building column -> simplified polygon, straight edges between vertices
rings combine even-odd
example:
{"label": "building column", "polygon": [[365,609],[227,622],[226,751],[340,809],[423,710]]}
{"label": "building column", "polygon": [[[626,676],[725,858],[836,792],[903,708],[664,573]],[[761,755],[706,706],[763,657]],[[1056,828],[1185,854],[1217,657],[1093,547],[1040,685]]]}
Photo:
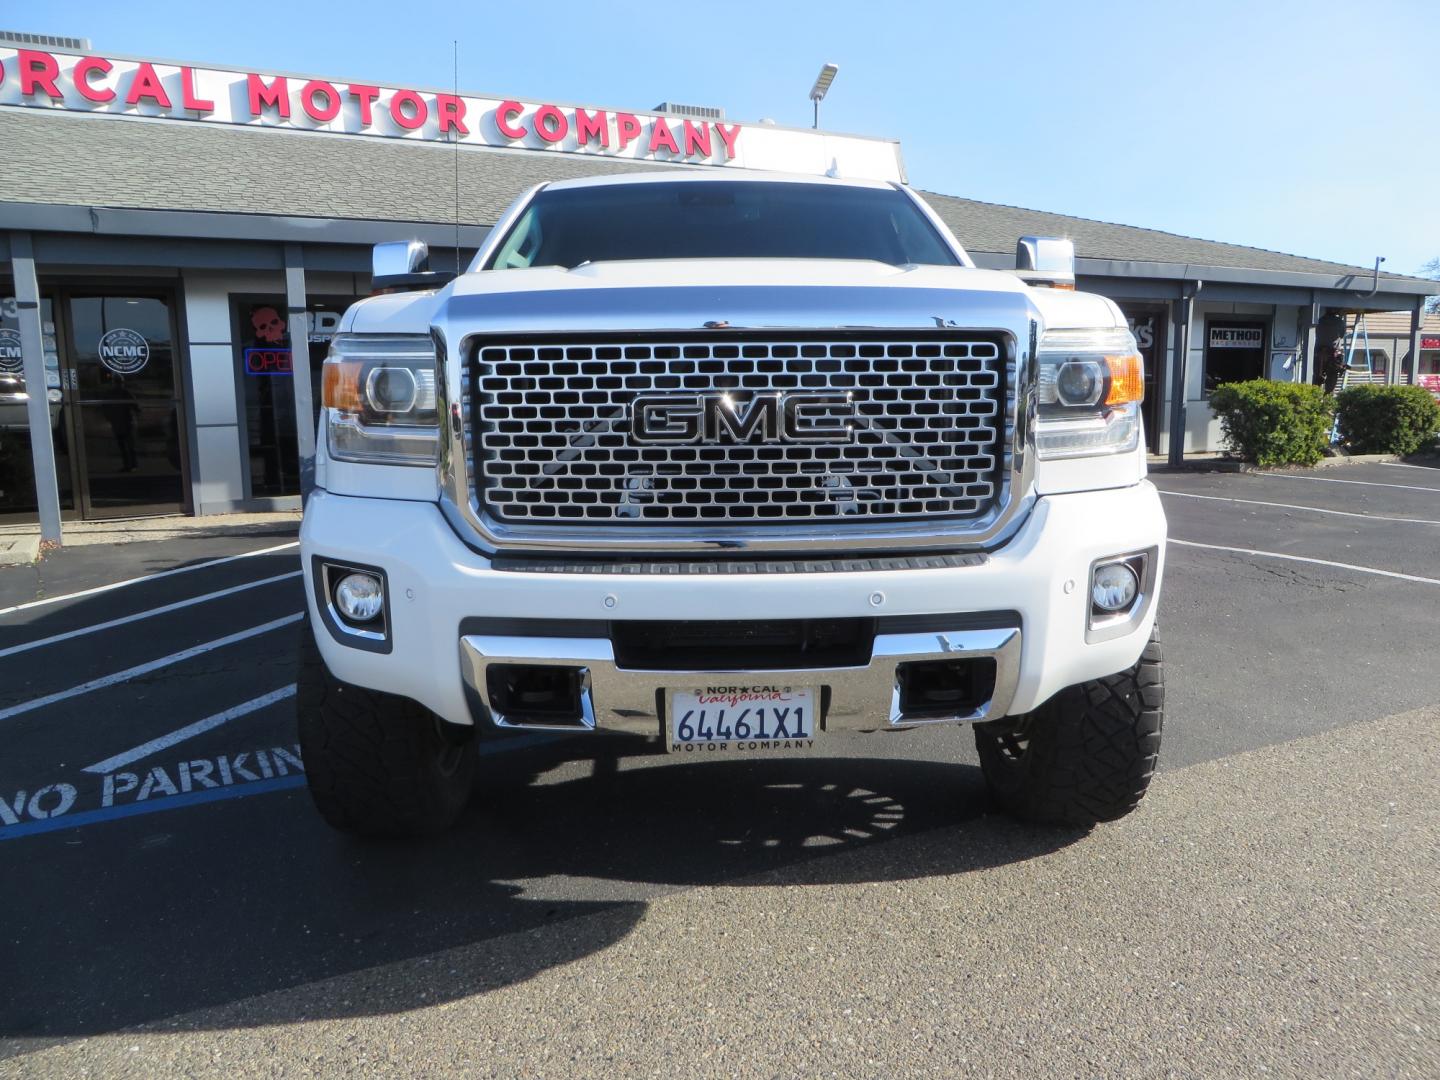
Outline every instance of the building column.
{"label": "building column", "polygon": [[1307,314],[1302,323],[1299,336],[1297,362],[1300,382],[1308,384],[1315,382],[1313,355],[1316,338],[1316,330],[1320,317],[1320,308],[1313,289],[1311,291]]}
{"label": "building column", "polygon": [[1411,321],[1409,361],[1407,375],[1407,380],[1410,385],[1418,385],[1418,379],[1422,331],[1425,301],[1425,297],[1417,297],[1413,308]]}
{"label": "building column", "polygon": [[40,298],[31,237],[28,232],[14,232],[9,236],[24,373],[28,398],[27,413],[41,540],[59,545],[62,539],[58,485],[45,372],[43,327],[40,305]]}
{"label": "building column", "polygon": [[297,244],[285,244],[284,249],[287,311],[291,345],[292,380],[297,428],[297,443],[302,506],[314,486],[315,464],[315,432],[309,352],[305,275],[302,248]]}
{"label": "building column", "polygon": [[1180,301],[1172,361],[1170,385],[1170,415],[1168,463],[1172,468],[1183,464],[1186,417],[1187,370],[1195,301],[1195,297],[1204,283],[1198,282],[1185,288]]}

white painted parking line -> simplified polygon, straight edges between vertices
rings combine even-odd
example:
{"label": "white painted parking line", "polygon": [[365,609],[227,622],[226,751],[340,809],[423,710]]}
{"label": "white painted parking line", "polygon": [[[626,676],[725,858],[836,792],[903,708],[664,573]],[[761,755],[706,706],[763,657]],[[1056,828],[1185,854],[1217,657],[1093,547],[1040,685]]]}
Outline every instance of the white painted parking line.
{"label": "white painted parking line", "polygon": [[239,717],[255,712],[277,702],[293,697],[297,688],[295,683],[286,686],[231,708],[202,719],[97,763],[84,767],[83,772],[102,774],[110,772],[200,734],[211,730]]}
{"label": "white painted parking line", "polygon": [[140,620],[164,614],[239,593],[251,589],[299,577],[302,572],[298,570],[256,581],[246,583],[115,619],[0,649],[0,658],[6,657],[123,625]]}
{"label": "white painted parking line", "polygon": [[1400,467],[1414,469],[1419,469],[1429,471],[1440,471],[1440,467],[1434,466],[1427,466],[1398,462],[1380,462],[1379,464],[1389,467]]}
{"label": "white painted parking line", "polygon": [[1426,584],[1440,585],[1440,579],[1415,575],[1346,563],[1284,553],[1194,542],[1172,537],[1168,540],[1169,544],[1209,550],[1318,565]]}
{"label": "white painted parking line", "polygon": [[1213,496],[1187,492],[1158,489],[1162,495],[1205,500],[1288,509],[1331,515],[1365,519],[1377,522],[1409,523],[1430,526],[1440,526],[1440,520],[1419,519],[1404,517],[1394,517],[1336,510],[1293,504]]}
{"label": "white painted parking line", "polygon": [[1302,476],[1282,473],[1253,473],[1252,475],[1261,477],[1265,479],[1278,479],[1320,482],[1419,491],[1440,495],[1440,488],[1417,485],[1391,484],[1368,481],[1350,480],[1325,477]]}
{"label": "white painted parking line", "polygon": [[305,616],[302,611],[208,642],[57,692],[8,707],[0,710],[0,721],[102,688],[132,679],[156,670],[179,663],[210,651],[275,630],[299,621]]}
{"label": "white painted parking line", "polygon": [[71,593],[28,602],[0,609],[0,616],[111,591],[129,586],[153,581],[172,576],[205,569],[224,564],[287,550],[299,547],[298,540],[266,548],[163,571]]}

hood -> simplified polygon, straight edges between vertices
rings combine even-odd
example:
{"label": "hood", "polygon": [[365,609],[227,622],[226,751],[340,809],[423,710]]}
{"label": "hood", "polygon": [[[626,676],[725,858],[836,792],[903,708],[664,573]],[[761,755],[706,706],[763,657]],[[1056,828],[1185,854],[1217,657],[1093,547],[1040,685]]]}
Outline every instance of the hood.
{"label": "hood", "polygon": [[441,290],[376,297],[357,304],[347,315],[343,329],[371,333],[427,333],[432,324],[441,325],[450,340],[470,332],[539,332],[727,328],[933,328],[950,326],[1002,329],[1021,335],[1033,318],[1045,326],[1113,326],[1121,316],[1111,301],[1087,294],[1031,288],[1007,272],[962,267],[898,266],[869,261],[766,259],[595,262],[572,269],[545,267],[468,273]]}

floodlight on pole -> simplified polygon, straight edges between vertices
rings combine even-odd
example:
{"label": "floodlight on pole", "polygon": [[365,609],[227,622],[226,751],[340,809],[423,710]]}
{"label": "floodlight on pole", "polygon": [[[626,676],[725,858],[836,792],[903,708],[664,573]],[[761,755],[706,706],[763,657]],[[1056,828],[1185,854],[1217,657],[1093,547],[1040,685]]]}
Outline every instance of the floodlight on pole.
{"label": "floodlight on pole", "polygon": [[814,107],[814,114],[813,127],[818,129],[818,115],[819,103],[826,95],[838,72],[838,65],[831,63],[826,63],[822,67],[811,90],[809,95]]}

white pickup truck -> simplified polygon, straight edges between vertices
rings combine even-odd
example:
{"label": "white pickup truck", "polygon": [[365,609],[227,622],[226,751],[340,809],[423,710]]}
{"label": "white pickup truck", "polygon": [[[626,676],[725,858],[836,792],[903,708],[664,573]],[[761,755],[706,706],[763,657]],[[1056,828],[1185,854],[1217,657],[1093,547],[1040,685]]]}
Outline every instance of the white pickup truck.
{"label": "white pickup truck", "polygon": [[1141,448],[1142,359],[1114,302],[1074,291],[1074,251],[1066,241],[1021,238],[1015,273],[978,269],[928,205],[905,185],[773,175],[674,171],[540,185],[510,207],[464,274],[447,283],[428,272],[419,242],[376,248],[376,295],[349,309],[325,365],[315,476],[300,535],[310,617],[302,643],[298,722],[309,784],[320,812],[334,827],[366,834],[414,835],[446,828],[463,809],[476,779],[477,746],[519,730],[638,736],[636,746],[687,760],[820,753],[841,736],[935,724],[970,724],[993,798],[1026,819],[1086,825],[1127,814],[1142,798],[1158,761],[1163,702],[1162,666],[1154,629],[1167,526]]}

